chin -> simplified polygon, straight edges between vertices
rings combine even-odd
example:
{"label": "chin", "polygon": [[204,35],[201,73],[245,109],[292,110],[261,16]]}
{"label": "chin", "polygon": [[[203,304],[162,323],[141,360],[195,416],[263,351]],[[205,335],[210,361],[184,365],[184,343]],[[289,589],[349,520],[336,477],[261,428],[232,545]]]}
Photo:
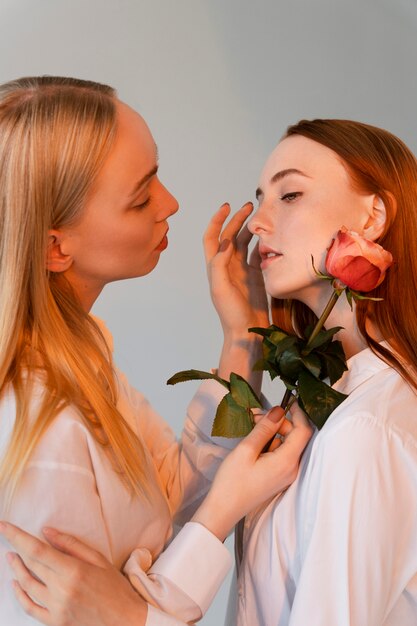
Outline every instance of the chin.
{"label": "chin", "polygon": [[293,298],[293,292],[280,286],[276,285],[271,286],[265,283],[265,288],[268,295],[273,298],[281,300]]}

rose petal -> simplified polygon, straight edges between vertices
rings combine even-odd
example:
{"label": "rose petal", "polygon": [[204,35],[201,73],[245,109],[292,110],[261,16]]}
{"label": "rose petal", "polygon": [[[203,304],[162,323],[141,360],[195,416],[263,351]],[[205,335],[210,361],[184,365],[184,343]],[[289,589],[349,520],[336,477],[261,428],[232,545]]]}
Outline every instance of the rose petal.
{"label": "rose petal", "polygon": [[329,248],[326,258],[326,270],[332,276],[340,280],[353,290],[366,292],[372,290],[384,280],[386,270],[393,263],[392,255],[378,244],[342,227]]}

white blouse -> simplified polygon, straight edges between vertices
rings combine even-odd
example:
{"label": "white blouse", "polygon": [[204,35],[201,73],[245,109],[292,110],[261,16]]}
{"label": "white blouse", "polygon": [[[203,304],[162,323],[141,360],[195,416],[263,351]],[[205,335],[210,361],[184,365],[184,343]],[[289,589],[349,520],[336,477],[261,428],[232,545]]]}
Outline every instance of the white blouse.
{"label": "white blouse", "polygon": [[237,596],[231,603],[233,616],[229,618],[228,625],[250,626],[417,626],[417,395],[395,371],[366,349],[348,360],[349,370],[334,387],[350,395],[333,413],[322,430],[311,440],[303,456],[298,477],[286,491],[246,518],[244,537],[244,554],[237,586]]}
{"label": "white blouse", "polygon": [[[117,406],[124,418],[143,441],[148,461],[147,480],[152,492],[150,499],[132,496],[116,474],[107,455],[94,439],[75,408],[67,407],[60,412],[39,442],[27,466],[6,519],[42,538],[42,527],[51,526],[72,534],[99,551],[128,575],[130,580],[150,604],[146,626],[176,625],[200,619],[210,603],[231,565],[230,554],[220,541],[199,524],[189,522],[164,552],[172,537],[174,516],[176,523],[183,524],[190,518],[206,493],[217,469],[227,450],[212,441],[209,434],[215,410],[225,390],[211,380],[203,383],[189,406],[181,442],[177,441],[171,429],[152,408],[143,395],[131,387],[123,374],[116,370],[119,395]],[[11,587],[12,574],[4,555],[10,549],[4,539],[0,539],[0,625],[5,626],[22,626],[37,623],[19,607]],[[10,388],[2,397],[0,404],[0,455],[4,454],[15,420],[15,394]],[[33,407],[37,404],[42,386],[39,382],[38,391],[33,394]],[[164,616],[159,609],[168,612],[175,617]],[[0,514],[4,494],[0,493]],[[109,331],[104,331],[110,344]]]}

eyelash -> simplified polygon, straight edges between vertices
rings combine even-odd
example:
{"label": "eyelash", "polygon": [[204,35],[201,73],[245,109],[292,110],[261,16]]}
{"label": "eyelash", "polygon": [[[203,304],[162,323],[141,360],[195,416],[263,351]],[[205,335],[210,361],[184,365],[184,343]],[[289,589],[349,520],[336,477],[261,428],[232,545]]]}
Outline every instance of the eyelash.
{"label": "eyelash", "polygon": [[133,206],[134,209],[140,210],[145,208],[149,203],[151,198],[149,197],[147,200],[140,204],[136,205]]}
{"label": "eyelash", "polygon": [[290,192],[285,194],[279,199],[284,200],[288,200],[286,201],[291,202],[293,201],[298,197],[302,195],[302,193],[300,192]]}

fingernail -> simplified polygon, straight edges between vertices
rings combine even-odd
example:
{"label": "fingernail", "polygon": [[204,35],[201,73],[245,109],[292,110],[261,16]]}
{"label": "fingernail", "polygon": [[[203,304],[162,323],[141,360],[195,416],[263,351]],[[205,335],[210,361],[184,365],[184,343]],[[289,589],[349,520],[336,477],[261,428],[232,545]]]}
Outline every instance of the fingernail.
{"label": "fingernail", "polygon": [[58,534],[56,530],[52,528],[48,527],[44,527],[42,530],[42,532],[46,535],[52,536],[56,536]]}
{"label": "fingernail", "polygon": [[221,241],[219,247],[219,252],[223,252],[226,251],[229,246],[231,240],[226,238]]}
{"label": "fingernail", "polygon": [[7,528],[7,527],[6,523],[0,521],[0,532],[5,532]]}
{"label": "fingernail", "polygon": [[282,408],[280,407],[275,407],[269,411],[266,416],[271,422],[276,423],[284,416],[284,412]]}

